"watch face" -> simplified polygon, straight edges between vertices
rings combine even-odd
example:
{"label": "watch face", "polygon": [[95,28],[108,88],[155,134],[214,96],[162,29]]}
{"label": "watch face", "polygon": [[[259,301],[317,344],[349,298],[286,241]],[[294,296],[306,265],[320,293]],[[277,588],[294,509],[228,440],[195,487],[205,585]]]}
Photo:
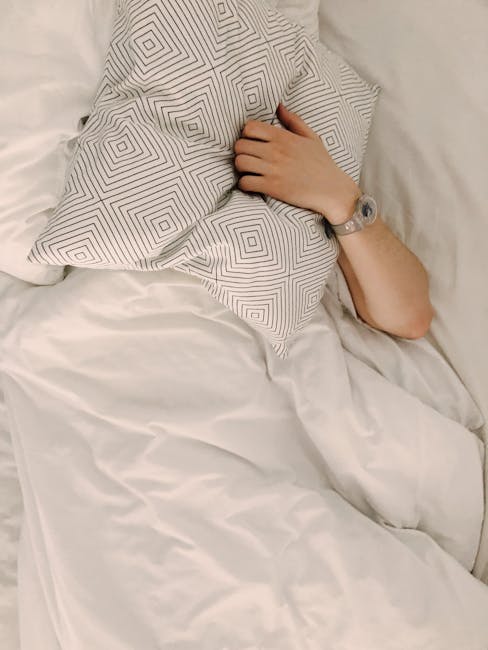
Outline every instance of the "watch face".
{"label": "watch face", "polygon": [[364,196],[361,202],[360,207],[360,213],[364,222],[367,225],[371,224],[375,220],[377,212],[377,206],[375,201],[373,197],[368,196]]}

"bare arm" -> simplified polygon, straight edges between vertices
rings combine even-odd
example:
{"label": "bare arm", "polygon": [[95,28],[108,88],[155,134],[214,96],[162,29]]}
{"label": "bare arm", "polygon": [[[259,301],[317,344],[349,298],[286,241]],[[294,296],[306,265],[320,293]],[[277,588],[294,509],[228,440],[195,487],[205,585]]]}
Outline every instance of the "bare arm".
{"label": "bare arm", "polygon": [[339,264],[344,274],[358,314],[366,322],[373,327],[406,338],[417,338],[425,336],[435,312],[430,302],[428,274],[419,260],[393,233],[378,214],[376,221],[370,226],[360,231],[343,236],[338,236],[340,247]]}
{"label": "bare arm", "polygon": [[[357,183],[336,164],[327,151],[320,136],[311,129],[297,114],[290,111],[280,103],[276,113],[286,129],[279,129],[272,125],[253,120],[247,121],[234,147],[236,169],[243,174],[237,184],[242,191],[264,193],[291,204],[307,208],[325,216],[332,225],[346,221],[353,213],[356,200],[362,192]],[[427,272],[416,256],[395,236],[379,215],[372,225],[360,231],[338,237],[341,249],[338,261],[344,273],[357,311],[361,318],[373,327],[406,338],[419,338],[427,332],[434,314],[430,301]]]}

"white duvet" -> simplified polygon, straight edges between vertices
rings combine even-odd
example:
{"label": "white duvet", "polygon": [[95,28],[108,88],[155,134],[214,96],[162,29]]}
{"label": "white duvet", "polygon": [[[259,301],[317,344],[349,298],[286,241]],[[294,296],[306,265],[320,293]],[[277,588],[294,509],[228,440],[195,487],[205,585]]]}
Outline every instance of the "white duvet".
{"label": "white duvet", "polygon": [[[395,374],[392,364],[402,359],[401,342],[376,347],[375,358],[357,358],[346,349],[354,344],[350,324],[329,289],[311,325],[300,336],[287,361],[280,360],[263,338],[208,294],[196,278],[171,270],[150,273],[72,269],[58,285],[4,290],[1,371],[17,468],[25,509],[19,549],[19,630],[23,650],[487,650],[488,644],[488,587],[470,575],[478,548],[483,514],[482,444],[466,426],[480,426],[479,413],[455,375],[439,374],[440,386],[450,381],[459,399],[456,420],[428,405],[429,394],[415,378],[416,366],[404,360]],[[393,372],[392,382],[374,369],[375,363]]]}

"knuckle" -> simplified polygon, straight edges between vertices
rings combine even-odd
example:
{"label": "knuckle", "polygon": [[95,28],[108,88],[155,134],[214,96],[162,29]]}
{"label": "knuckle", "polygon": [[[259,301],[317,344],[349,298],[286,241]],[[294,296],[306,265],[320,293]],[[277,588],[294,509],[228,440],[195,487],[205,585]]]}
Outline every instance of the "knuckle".
{"label": "knuckle", "polygon": [[275,129],[279,131],[275,136],[274,141],[277,147],[281,153],[285,153],[292,140],[289,135],[296,135],[281,129]]}
{"label": "knuckle", "polygon": [[285,148],[283,147],[281,141],[273,142],[273,146],[271,151],[273,159],[278,160],[284,157],[286,152],[285,153]]}
{"label": "knuckle", "polygon": [[240,167],[242,163],[242,155],[237,155],[235,158],[235,165],[237,169],[240,169]]}
{"label": "knuckle", "polygon": [[251,133],[254,129],[256,125],[256,120],[255,120],[250,119],[245,122],[242,132],[249,133]]}
{"label": "knuckle", "polygon": [[247,176],[242,176],[238,181],[238,188],[245,191],[249,189],[249,181]]}
{"label": "knuckle", "polygon": [[280,179],[274,174],[273,174],[268,177],[268,181],[267,183],[270,191],[272,192],[276,192],[280,187]]}

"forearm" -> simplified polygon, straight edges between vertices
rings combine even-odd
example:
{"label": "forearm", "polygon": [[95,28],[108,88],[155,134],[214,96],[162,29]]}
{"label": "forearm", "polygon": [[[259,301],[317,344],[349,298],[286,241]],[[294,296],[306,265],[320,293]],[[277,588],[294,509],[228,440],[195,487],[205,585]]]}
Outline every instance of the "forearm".
{"label": "forearm", "polygon": [[337,237],[341,247],[339,262],[351,291],[359,315],[373,326],[399,336],[410,338],[421,336],[427,331],[434,313],[430,302],[428,274],[419,260],[393,233],[378,214],[376,221],[371,225],[357,232]]}
{"label": "forearm", "polygon": [[[245,174],[238,181],[238,189],[266,194],[284,202],[302,207],[324,215],[333,226],[342,223],[352,216],[356,202],[362,192],[357,183],[337,165],[328,152],[321,138],[296,114],[288,110],[280,103],[276,112],[284,129],[253,120],[247,122],[234,146],[236,170]],[[378,216],[374,223],[361,231],[338,237],[343,251],[338,260],[343,269],[359,315],[375,327],[406,338],[421,336],[429,326],[433,313],[429,298],[427,273],[418,259],[393,234]]]}

